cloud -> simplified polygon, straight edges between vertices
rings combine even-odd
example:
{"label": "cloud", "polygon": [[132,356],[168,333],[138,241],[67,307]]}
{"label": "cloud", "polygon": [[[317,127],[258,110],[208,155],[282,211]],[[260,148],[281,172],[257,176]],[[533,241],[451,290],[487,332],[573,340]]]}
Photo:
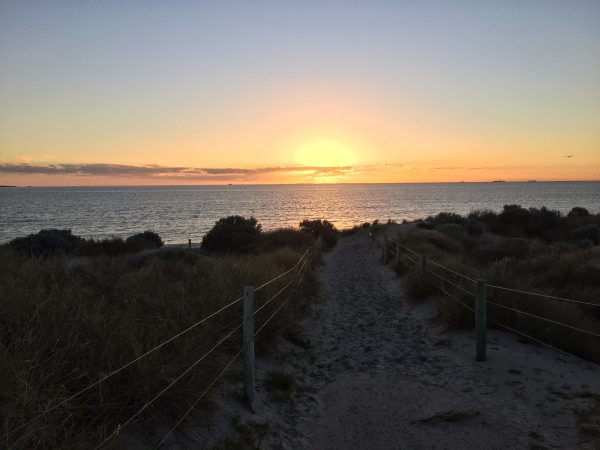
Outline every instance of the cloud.
{"label": "cloud", "polygon": [[63,175],[86,176],[103,176],[160,179],[197,180],[209,180],[252,179],[260,175],[269,174],[283,174],[301,176],[343,176],[352,171],[353,166],[280,166],[251,169],[245,168],[204,168],[181,166],[168,167],[153,164],[147,165],[129,165],[100,163],[82,164],[53,164],[37,165],[21,162],[19,163],[0,163],[0,173],[11,174]]}

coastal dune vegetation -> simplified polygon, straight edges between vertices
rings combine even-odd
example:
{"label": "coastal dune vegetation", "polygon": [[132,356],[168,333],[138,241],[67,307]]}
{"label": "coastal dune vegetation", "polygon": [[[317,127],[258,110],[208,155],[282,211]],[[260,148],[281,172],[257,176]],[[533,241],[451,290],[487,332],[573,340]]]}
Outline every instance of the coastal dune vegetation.
{"label": "coastal dune vegetation", "polygon": [[[473,327],[474,314],[444,293],[441,289],[469,306],[474,307],[475,279],[484,279],[488,285],[487,292],[489,326],[503,329],[507,326],[534,339],[522,338],[528,342],[537,340],[596,363],[600,363],[600,242],[600,214],[590,214],[585,208],[575,207],[566,215],[544,208],[526,208],[516,205],[506,205],[501,212],[475,211],[465,216],[452,213],[443,213],[399,227],[391,236],[403,246],[451,270],[450,271],[429,262],[427,282],[423,281],[418,261],[414,254],[403,250],[399,259],[394,262],[395,270],[401,275],[409,299],[417,301],[434,296],[439,315],[437,320],[450,327]],[[489,287],[496,286],[568,299],[573,302]],[[387,232],[385,226],[376,225],[375,233]],[[520,310],[531,315],[517,313],[506,308]],[[393,244],[389,243],[391,253]]]}
{"label": "coastal dune vegetation", "polygon": [[[0,283],[2,290],[0,321],[0,411],[2,446],[12,448],[90,448],[100,442],[155,395],[165,388],[242,320],[242,301],[234,305],[99,384],[72,398],[74,394],[130,362],[241,296],[245,285],[258,286],[293,267],[311,242],[325,229],[335,229],[318,221],[309,221],[299,228],[263,232],[256,220],[234,217],[221,219],[205,237],[201,249],[162,248],[162,239],[154,232],[144,232],[126,239],[87,240],[73,235],[69,230],[47,230],[0,245]],[[168,428],[184,414],[241,346],[241,336],[238,330],[219,349],[146,408],[130,429],[121,432],[152,436],[155,430]],[[300,333],[298,325],[318,287],[310,266],[298,294],[305,300],[288,303],[262,331],[256,348],[260,352],[268,351],[270,344],[279,337],[292,337]],[[256,293],[257,309],[290,281],[291,273]],[[209,396],[194,408],[191,419],[205,418],[213,406]],[[278,305],[274,302],[256,316],[256,328],[260,327]],[[245,239],[252,235],[251,246]]]}

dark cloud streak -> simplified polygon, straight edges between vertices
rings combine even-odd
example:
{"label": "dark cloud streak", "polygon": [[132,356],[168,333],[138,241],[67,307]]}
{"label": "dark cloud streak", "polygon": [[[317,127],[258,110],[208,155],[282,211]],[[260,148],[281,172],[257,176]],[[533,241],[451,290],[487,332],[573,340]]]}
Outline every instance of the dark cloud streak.
{"label": "dark cloud streak", "polygon": [[252,178],[257,175],[278,173],[282,174],[339,176],[344,175],[352,170],[353,166],[288,166],[268,167],[252,169],[238,168],[203,168],[179,166],[173,167],[154,165],[130,165],[95,163],[91,164],[53,164],[43,165],[0,163],[0,173],[11,174],[67,175],[86,176],[102,176],[137,177],[159,179],[169,178],[178,179],[204,180],[217,179],[232,179],[236,177],[243,177]]}

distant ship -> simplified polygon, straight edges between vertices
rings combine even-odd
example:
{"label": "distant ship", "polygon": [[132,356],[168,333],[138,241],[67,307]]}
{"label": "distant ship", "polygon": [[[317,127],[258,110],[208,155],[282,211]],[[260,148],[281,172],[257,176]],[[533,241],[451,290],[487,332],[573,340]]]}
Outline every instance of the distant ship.
{"label": "distant ship", "polygon": [[496,183],[503,183],[506,181],[504,180],[494,180],[491,182]]}

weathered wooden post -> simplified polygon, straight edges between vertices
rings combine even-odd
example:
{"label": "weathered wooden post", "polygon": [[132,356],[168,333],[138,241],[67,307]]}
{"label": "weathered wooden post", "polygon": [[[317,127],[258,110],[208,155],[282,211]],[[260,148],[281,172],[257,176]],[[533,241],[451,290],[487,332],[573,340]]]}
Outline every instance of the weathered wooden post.
{"label": "weathered wooden post", "polygon": [[192,250],[192,241],[190,238],[188,241],[188,247],[190,254]]}
{"label": "weathered wooden post", "polygon": [[387,264],[388,251],[387,244],[387,236],[384,235],[383,239],[382,237],[383,256],[383,263],[386,264]]}
{"label": "weathered wooden post", "polygon": [[422,280],[424,284],[426,284],[428,280],[427,271],[427,257],[423,255],[420,255],[420,267]]}
{"label": "weathered wooden post", "polygon": [[254,349],[254,286],[244,286],[244,306],[243,337],[244,376],[245,393],[250,404],[251,409],[253,409],[253,403],[255,396],[255,372]]}
{"label": "weathered wooden post", "polygon": [[486,284],[485,280],[477,279],[475,312],[476,326],[476,361],[486,361],[486,324],[487,320],[486,301]]}

